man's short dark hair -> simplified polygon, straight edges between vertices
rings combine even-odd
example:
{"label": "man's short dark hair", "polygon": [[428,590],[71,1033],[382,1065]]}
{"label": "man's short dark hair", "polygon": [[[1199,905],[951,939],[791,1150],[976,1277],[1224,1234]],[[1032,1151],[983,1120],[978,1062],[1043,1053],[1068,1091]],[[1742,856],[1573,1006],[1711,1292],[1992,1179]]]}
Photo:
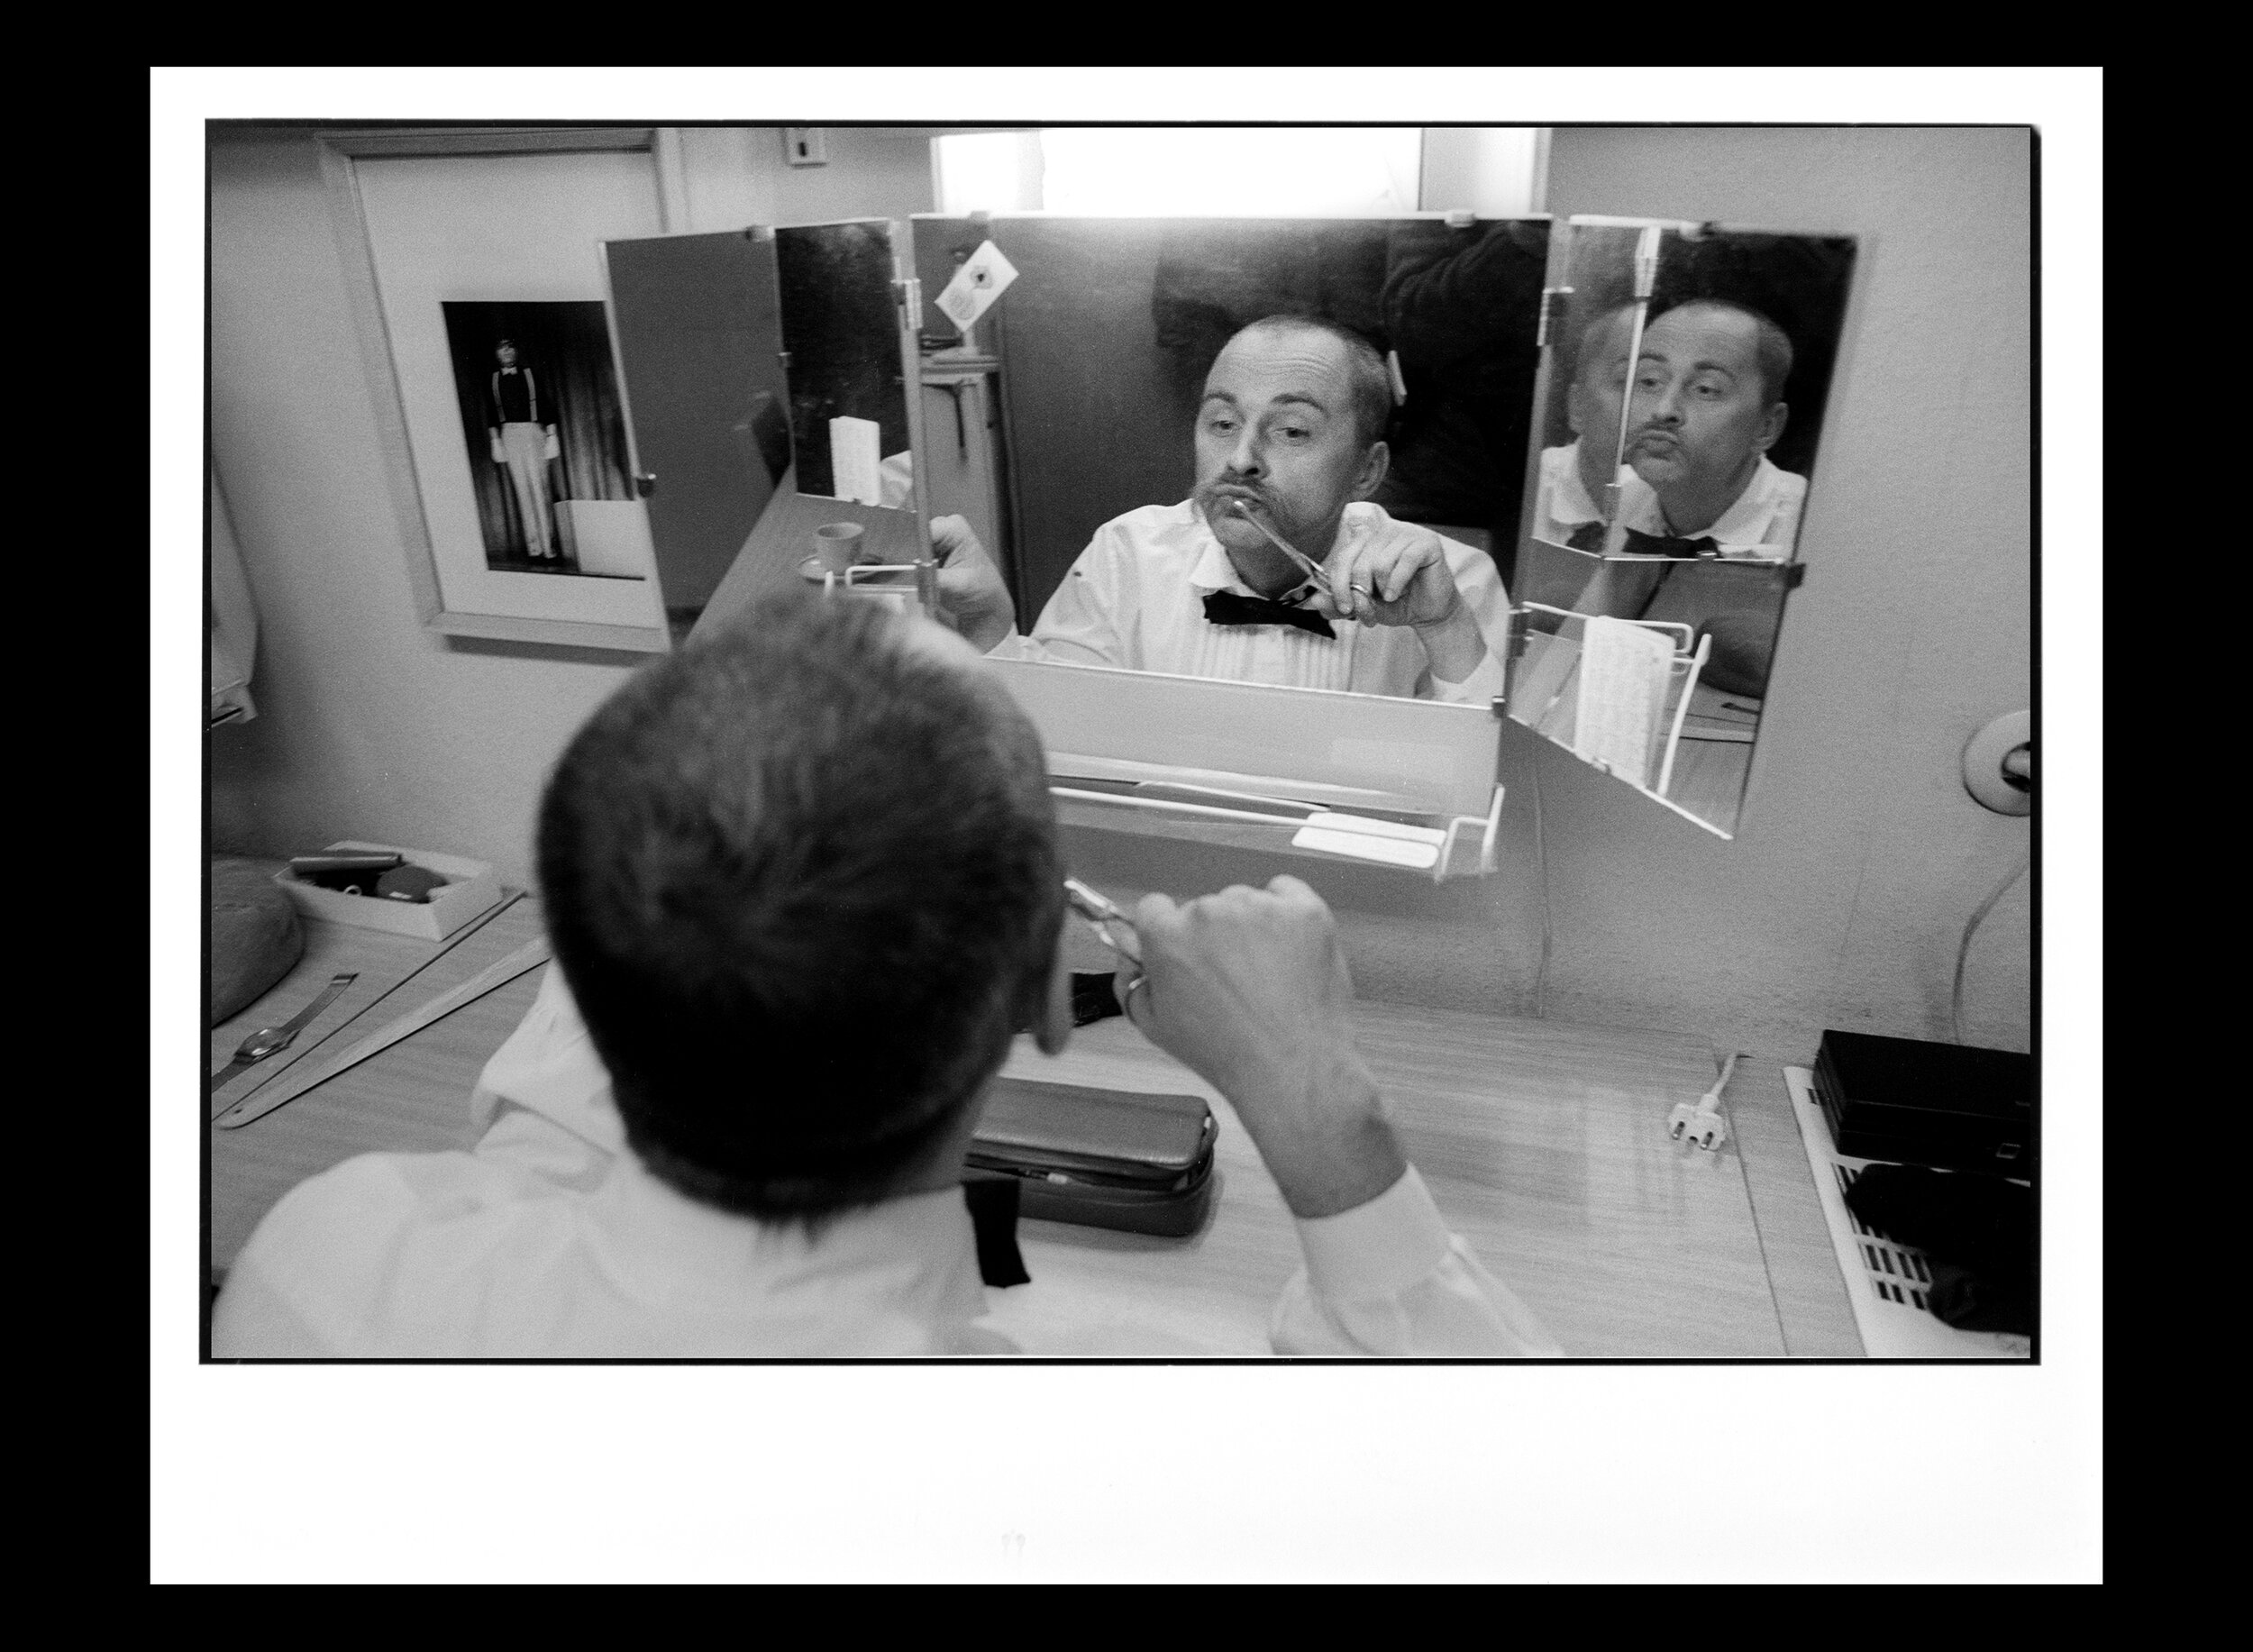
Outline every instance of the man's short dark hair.
{"label": "man's short dark hair", "polygon": [[1795,361],[1795,351],[1787,333],[1767,315],[1748,306],[1723,298],[1692,297],[1669,306],[1666,312],[1691,307],[1711,308],[1743,315],[1756,324],[1756,358],[1762,377],[1764,401],[1770,406],[1784,398],[1784,390]]}
{"label": "man's short dark hair", "polygon": [[1384,356],[1369,339],[1353,329],[1318,315],[1284,312],[1264,317],[1242,328],[1236,336],[1262,331],[1308,330],[1326,334],[1341,343],[1347,355],[1351,404],[1358,443],[1364,449],[1385,438],[1394,406],[1391,375]]}
{"label": "man's short dark hair", "polygon": [[603,706],[568,746],[547,786],[539,820],[538,874],[555,954],[610,1076],[628,1142],[653,1173],[691,1198],[763,1219],[811,1218],[884,1198],[945,1138],[1002,1061],[1052,958],[1063,906],[1052,810],[1039,738],[998,682],[907,643],[903,624],[880,602],[789,593],[755,604],[725,632],[643,670]]}

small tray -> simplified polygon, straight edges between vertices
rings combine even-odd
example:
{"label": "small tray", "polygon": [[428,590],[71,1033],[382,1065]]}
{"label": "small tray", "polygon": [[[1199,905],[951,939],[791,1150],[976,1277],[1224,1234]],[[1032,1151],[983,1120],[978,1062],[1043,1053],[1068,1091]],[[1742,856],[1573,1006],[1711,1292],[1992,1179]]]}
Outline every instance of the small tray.
{"label": "small tray", "polygon": [[434,941],[442,940],[501,903],[503,894],[497,875],[490,863],[393,845],[350,840],[327,844],[325,853],[392,853],[447,880],[424,903],[348,894],[297,881],[286,867],[274,874],[274,881],[306,916],[351,926],[378,929]]}

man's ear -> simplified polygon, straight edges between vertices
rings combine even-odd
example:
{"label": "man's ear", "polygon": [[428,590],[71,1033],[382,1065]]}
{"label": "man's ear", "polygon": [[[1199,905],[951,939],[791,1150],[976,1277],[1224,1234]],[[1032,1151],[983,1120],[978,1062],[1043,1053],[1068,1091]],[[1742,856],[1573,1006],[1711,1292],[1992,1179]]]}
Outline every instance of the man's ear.
{"label": "man's ear", "polygon": [[1045,981],[1030,1024],[1038,1047],[1044,1054],[1056,1055],[1065,1048],[1074,1024],[1072,999],[1072,975],[1063,928],[1060,925]]}
{"label": "man's ear", "polygon": [[1353,497],[1357,502],[1371,498],[1381,486],[1389,469],[1389,445],[1382,440],[1373,443],[1357,475]]}
{"label": "man's ear", "polygon": [[1756,451],[1765,453],[1782,435],[1788,421],[1788,405],[1779,400],[1767,409],[1756,442]]}

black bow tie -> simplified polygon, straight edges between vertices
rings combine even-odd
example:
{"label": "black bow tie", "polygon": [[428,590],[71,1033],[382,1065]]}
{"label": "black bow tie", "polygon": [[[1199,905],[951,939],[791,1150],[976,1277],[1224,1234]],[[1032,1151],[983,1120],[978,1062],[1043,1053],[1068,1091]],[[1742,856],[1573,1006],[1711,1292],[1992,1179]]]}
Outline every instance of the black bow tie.
{"label": "black bow tie", "polygon": [[[1666,557],[1678,559],[1715,558],[1720,554],[1719,543],[1710,536],[1690,538],[1653,535],[1630,528],[1624,530],[1625,543],[1621,549],[1624,554]],[[1607,531],[1601,521],[1582,524],[1565,542],[1573,549],[1595,552],[1603,549]]]}
{"label": "black bow tie", "polygon": [[1030,1282],[1015,1237],[1021,1186],[1015,1179],[1005,1177],[981,1177],[962,1183],[965,1200],[972,1221],[976,1250],[982,1282],[990,1287],[1004,1288]]}
{"label": "black bow tie", "polygon": [[1325,638],[1335,638],[1335,631],[1325,615],[1282,602],[1221,590],[1207,594],[1203,600],[1205,616],[1210,623],[1226,625],[1282,625],[1298,627]]}
{"label": "black bow tie", "polygon": [[1630,528],[1625,531],[1626,544],[1623,549],[1627,554],[1662,556],[1672,558],[1714,558],[1719,555],[1719,543],[1709,535],[1693,538],[1674,537],[1647,534]]}

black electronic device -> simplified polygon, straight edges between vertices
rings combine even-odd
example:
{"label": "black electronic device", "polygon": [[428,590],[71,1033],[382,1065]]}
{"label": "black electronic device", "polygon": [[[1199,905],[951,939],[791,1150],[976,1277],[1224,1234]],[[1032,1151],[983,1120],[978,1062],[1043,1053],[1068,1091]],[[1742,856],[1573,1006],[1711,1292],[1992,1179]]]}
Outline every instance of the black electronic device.
{"label": "black electronic device", "polygon": [[1958,1171],[1979,1171],[2030,1180],[2034,1176],[2034,1062],[2024,1054],[1828,1029],[1823,1033],[1813,1070],[1814,1091],[1839,1153],[1852,1157]]}

